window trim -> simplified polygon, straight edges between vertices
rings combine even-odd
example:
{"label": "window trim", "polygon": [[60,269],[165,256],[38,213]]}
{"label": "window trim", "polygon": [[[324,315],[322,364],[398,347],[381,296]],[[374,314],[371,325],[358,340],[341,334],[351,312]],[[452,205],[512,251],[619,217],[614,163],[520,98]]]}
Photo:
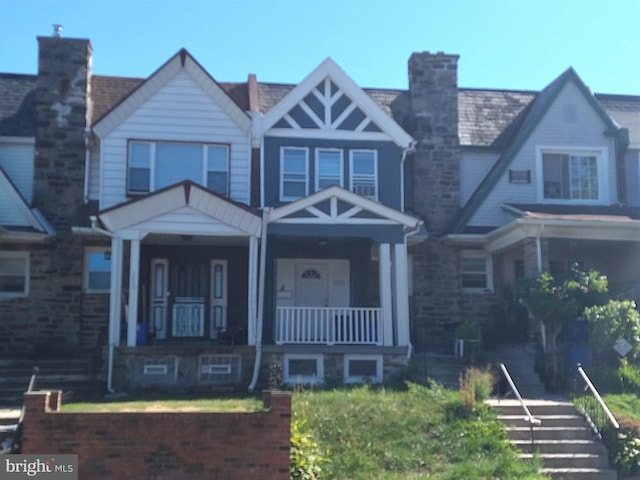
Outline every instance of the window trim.
{"label": "window trim", "polygon": [[[353,354],[345,354],[343,362],[343,379],[345,384],[353,384],[369,382],[374,383],[382,383],[383,379],[383,359],[381,355]],[[376,375],[373,377],[364,377],[356,375],[351,375],[349,369],[350,361],[355,360],[376,361]]]}
{"label": "window trim", "polygon": [[[320,354],[285,354],[283,361],[283,377],[285,383],[291,385],[298,385],[302,384],[307,385],[319,385],[324,383],[324,355]],[[291,360],[315,360],[316,364],[316,368],[317,376],[308,376],[292,375],[288,372],[290,371],[289,362]]]}
{"label": "window trim", "polygon": [[[82,283],[83,287],[83,292],[94,294],[110,294],[110,287],[106,289],[91,288],[89,284],[90,272],[90,256],[93,254],[101,254],[103,255],[110,254],[110,247],[102,247],[92,246],[90,247],[85,247],[83,253],[83,279]],[[112,264],[109,272],[110,274],[113,267]]]}
{"label": "window trim", "polygon": [[24,288],[23,292],[16,292],[0,291],[0,299],[24,298],[28,297],[30,289],[30,252],[21,250],[17,251],[4,250],[0,250],[0,257],[5,258],[19,258],[25,260],[24,283]]}
{"label": "window trim", "polygon": [[[475,293],[490,293],[494,291],[493,272],[493,261],[491,253],[483,250],[472,250],[468,249],[461,252],[460,263],[460,277],[462,289],[464,292]],[[484,273],[485,277],[485,287],[464,287],[464,276],[465,272],[463,270],[464,260],[470,258],[483,258],[485,261],[485,269]]]}
{"label": "window trim", "polygon": [[[156,191],[156,148],[158,144],[185,145],[191,145],[200,146],[202,150],[201,167],[201,178],[199,184],[205,188],[209,189],[208,181],[209,167],[209,147],[224,147],[227,153],[226,164],[226,193],[216,192],[221,195],[230,197],[231,155],[231,145],[226,143],[206,142],[173,141],[169,140],[153,140],[129,139],[127,145],[126,195],[130,197],[135,197],[147,195]],[[149,187],[148,191],[140,190],[131,190],[131,146],[134,144],[149,144],[149,156],[147,169],[149,176]],[[176,180],[176,184],[182,180]],[[211,171],[219,172],[216,169]],[[139,166],[135,168],[144,168]]]}
{"label": "window trim", "polygon": [[316,192],[324,189],[329,187],[320,188],[319,184],[320,178],[320,156],[321,152],[339,153],[339,179],[338,186],[342,188],[344,185],[344,153],[342,149],[336,148],[319,147],[315,149],[315,173],[314,186]]}
{"label": "window trim", "polygon": [[[609,180],[610,170],[608,161],[609,156],[607,147],[568,147],[546,146],[536,146],[536,161],[537,181],[536,183],[538,203],[551,204],[580,204],[585,205],[606,204],[610,196],[610,189]],[[571,198],[567,199],[557,198],[546,198],[544,194],[544,180],[543,157],[546,154],[569,155],[584,156],[588,155],[596,158],[598,193],[598,199],[581,199]]]}
{"label": "window trim", "polygon": [[[280,201],[294,201],[303,198],[309,194],[309,148],[305,147],[285,146],[281,146],[280,149],[279,176],[279,197]],[[284,175],[284,155],[286,150],[304,151],[305,161],[304,195],[299,197],[297,196],[288,196],[284,194],[284,186],[285,182]]]}
{"label": "window trim", "polygon": [[372,177],[374,181],[375,195],[373,196],[368,196],[362,195],[369,199],[379,200],[379,183],[378,160],[378,153],[377,149],[352,149],[349,153],[349,188],[351,192],[357,193],[354,189],[354,153],[363,152],[369,152],[373,153],[374,172]]}

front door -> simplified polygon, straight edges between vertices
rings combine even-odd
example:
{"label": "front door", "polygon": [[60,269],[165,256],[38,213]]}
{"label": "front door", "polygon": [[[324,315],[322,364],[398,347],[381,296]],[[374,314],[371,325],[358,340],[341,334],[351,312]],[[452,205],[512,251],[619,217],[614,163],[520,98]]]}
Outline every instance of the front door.
{"label": "front door", "polygon": [[203,337],[205,324],[204,318],[205,312],[205,300],[207,288],[207,271],[206,264],[197,260],[179,260],[174,262],[173,274],[170,278],[171,296],[169,302],[171,306],[171,332],[173,337]]}
{"label": "front door", "polygon": [[169,261],[165,258],[153,258],[151,262],[150,309],[151,329],[157,339],[167,339],[168,297],[169,299],[168,278],[168,273]]}
{"label": "front door", "polygon": [[329,269],[327,263],[297,263],[295,270],[296,277],[295,288],[295,305],[300,306],[307,306],[324,307],[329,306]]}

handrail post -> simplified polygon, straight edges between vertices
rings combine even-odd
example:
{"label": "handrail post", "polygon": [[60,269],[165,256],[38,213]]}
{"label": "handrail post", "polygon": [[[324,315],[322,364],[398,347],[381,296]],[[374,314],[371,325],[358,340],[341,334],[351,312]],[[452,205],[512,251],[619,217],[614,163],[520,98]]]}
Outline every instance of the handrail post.
{"label": "handrail post", "polygon": [[580,364],[578,362],[577,366],[577,370],[582,377],[592,394],[605,413],[609,421],[615,429],[619,429],[619,424],[609,409],[599,393],[593,384]]}

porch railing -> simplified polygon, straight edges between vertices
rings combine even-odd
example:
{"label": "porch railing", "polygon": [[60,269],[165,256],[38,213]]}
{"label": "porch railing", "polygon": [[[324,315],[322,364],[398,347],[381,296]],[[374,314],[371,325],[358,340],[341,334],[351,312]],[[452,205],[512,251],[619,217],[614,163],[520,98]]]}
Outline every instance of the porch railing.
{"label": "porch railing", "polygon": [[348,307],[276,307],[276,324],[275,339],[277,344],[323,344],[327,345],[340,344],[358,344],[383,345],[383,337],[382,313],[381,308]]}

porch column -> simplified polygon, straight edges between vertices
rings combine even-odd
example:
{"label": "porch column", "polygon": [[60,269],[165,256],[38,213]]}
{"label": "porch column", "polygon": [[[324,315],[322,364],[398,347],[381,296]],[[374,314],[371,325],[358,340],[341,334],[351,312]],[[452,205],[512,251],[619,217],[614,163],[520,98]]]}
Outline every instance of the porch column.
{"label": "porch column", "polygon": [[256,341],[256,327],[257,305],[257,288],[258,277],[257,273],[258,269],[258,238],[251,235],[249,245],[248,274],[248,302],[247,300],[248,310],[247,335],[248,345],[255,345]]}
{"label": "porch column", "polygon": [[127,346],[131,347],[136,345],[136,332],[138,308],[139,277],[138,273],[140,266],[140,240],[136,239],[132,239],[130,242],[130,267],[129,284],[127,330]]}
{"label": "porch column", "polygon": [[122,275],[123,247],[123,239],[113,237],[111,241],[111,261],[110,284],[109,315],[109,345],[119,346],[120,340],[121,309]]}
{"label": "porch column", "polygon": [[408,273],[407,254],[406,243],[394,244],[393,266],[394,270],[395,289],[394,290],[396,327],[397,335],[397,344],[400,346],[405,346],[410,344],[408,285]]}
{"label": "porch column", "polygon": [[379,244],[379,280],[380,302],[382,314],[383,341],[383,345],[393,345],[393,310],[392,306],[391,269],[390,244]]}

